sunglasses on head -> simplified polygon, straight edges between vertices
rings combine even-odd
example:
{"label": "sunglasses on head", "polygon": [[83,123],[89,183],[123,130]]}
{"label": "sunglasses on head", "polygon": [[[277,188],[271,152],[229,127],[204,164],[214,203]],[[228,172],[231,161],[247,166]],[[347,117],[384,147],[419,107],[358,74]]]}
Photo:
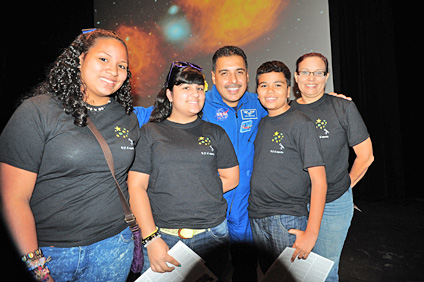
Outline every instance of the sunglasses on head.
{"label": "sunglasses on head", "polygon": [[82,34],[90,33],[91,32],[96,30],[98,28],[89,28],[87,29],[82,29]]}
{"label": "sunglasses on head", "polygon": [[179,61],[176,61],[172,62],[169,72],[169,73],[166,84],[166,88],[168,88],[169,81],[172,71],[173,67],[175,66],[181,68],[191,67],[200,71],[202,71],[202,67],[199,66],[195,64],[188,62]]}

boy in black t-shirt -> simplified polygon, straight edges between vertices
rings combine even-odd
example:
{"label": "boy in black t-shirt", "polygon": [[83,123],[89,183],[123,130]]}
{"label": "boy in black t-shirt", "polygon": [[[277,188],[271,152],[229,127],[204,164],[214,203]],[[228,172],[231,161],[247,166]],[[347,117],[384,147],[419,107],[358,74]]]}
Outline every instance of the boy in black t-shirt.
{"label": "boy in black t-shirt", "polygon": [[[319,142],[313,122],[305,115],[297,110],[291,109],[287,102],[290,91],[290,72],[286,65],[278,61],[273,61],[262,64],[257,71],[256,81],[258,97],[262,104],[268,111],[268,116],[262,119],[255,141],[254,167],[251,182],[251,191],[248,210],[251,223],[254,241],[258,248],[261,269],[265,273],[276,258],[287,247],[292,247],[296,249],[292,257],[292,262],[296,257],[306,259],[313,247],[317,238],[325,202],[327,188],[324,165]],[[309,221],[308,220],[308,211],[306,206],[309,200],[311,194]]]}

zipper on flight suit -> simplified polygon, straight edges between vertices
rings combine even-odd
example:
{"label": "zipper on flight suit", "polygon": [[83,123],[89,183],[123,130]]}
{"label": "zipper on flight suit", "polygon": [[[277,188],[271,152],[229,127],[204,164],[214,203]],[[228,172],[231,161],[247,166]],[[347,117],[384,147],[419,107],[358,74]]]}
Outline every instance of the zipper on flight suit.
{"label": "zipper on flight suit", "polygon": [[[235,110],[236,124],[236,136],[237,136],[236,140],[237,144],[236,145],[237,148],[235,148],[236,150],[236,152],[238,152],[239,142],[239,137],[238,130],[239,132],[238,116],[238,112],[241,108],[244,103],[243,103]],[[230,208],[228,215],[231,215],[232,208],[234,200],[236,194],[236,190],[235,190],[231,201]],[[234,188],[235,189],[238,187]],[[238,159],[238,156],[237,157]]]}

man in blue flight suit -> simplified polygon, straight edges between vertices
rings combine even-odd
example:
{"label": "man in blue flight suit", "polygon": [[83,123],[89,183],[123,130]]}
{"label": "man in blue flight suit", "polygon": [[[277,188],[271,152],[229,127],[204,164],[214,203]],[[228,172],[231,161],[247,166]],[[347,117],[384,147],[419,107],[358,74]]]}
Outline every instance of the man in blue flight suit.
{"label": "man in blue flight suit", "polygon": [[[240,178],[239,185],[223,195],[228,204],[227,217],[231,246],[231,255],[233,267],[233,274],[232,281],[257,281],[257,257],[254,248],[252,234],[247,209],[250,190],[250,179],[253,167],[254,141],[260,120],[268,114],[258,100],[257,94],[248,92],[247,88],[249,79],[247,58],[242,49],[234,46],[224,46],[216,51],[212,59],[212,77],[213,85],[212,89],[206,93],[205,105],[203,109],[203,119],[209,122],[220,125],[227,133],[232,142],[238,158],[240,171]],[[139,120],[140,126],[148,121],[152,107],[146,109],[139,107],[135,107],[135,112]]]}
{"label": "man in blue flight suit", "polygon": [[231,244],[231,253],[233,268],[233,281],[257,281],[256,273],[257,257],[252,245],[253,241],[247,208],[250,191],[250,180],[253,168],[254,142],[260,120],[268,114],[257,99],[257,94],[248,92],[247,88],[249,79],[247,58],[243,50],[234,46],[224,46],[216,51],[212,60],[212,77],[213,85],[212,90],[206,93],[205,105],[203,109],[203,120],[220,125],[227,133],[232,142],[238,158],[240,171],[240,177],[239,186],[223,195],[228,204],[227,218]]}

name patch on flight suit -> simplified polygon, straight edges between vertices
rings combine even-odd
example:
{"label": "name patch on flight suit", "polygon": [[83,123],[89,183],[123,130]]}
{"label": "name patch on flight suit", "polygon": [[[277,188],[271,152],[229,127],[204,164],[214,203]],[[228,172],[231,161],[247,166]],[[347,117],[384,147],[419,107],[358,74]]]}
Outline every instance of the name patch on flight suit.
{"label": "name patch on flight suit", "polygon": [[256,109],[242,109],[241,111],[241,115],[243,120],[250,119],[256,119],[258,118],[257,111]]}

